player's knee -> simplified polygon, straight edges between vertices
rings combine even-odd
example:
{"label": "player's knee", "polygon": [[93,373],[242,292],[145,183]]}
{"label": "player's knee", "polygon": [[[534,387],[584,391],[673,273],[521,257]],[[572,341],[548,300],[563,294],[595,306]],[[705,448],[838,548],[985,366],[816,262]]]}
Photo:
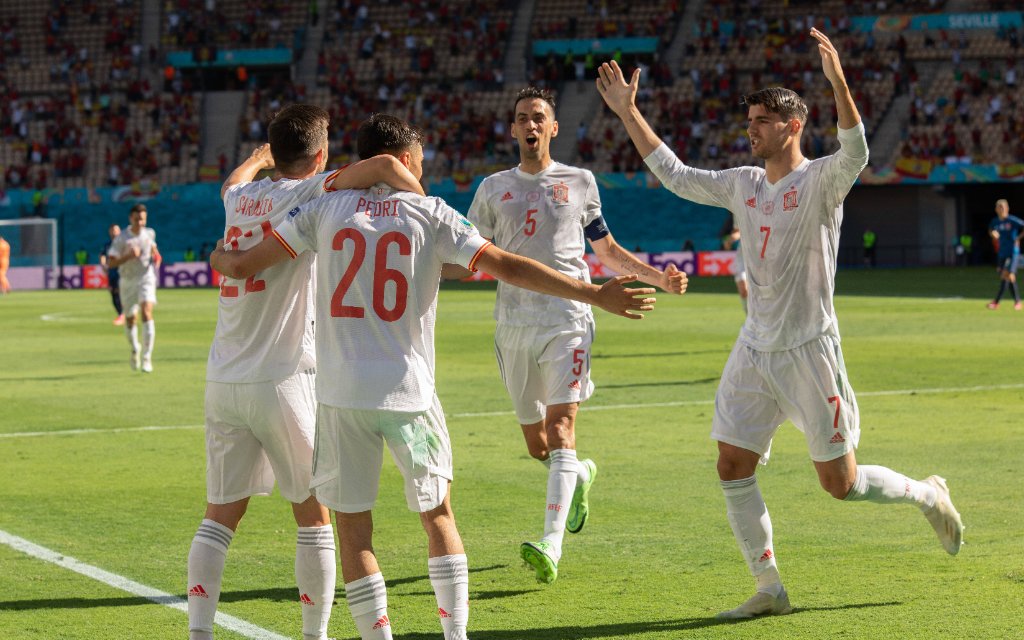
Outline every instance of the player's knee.
{"label": "player's knee", "polygon": [[720,454],[717,463],[717,471],[721,480],[737,480],[750,477],[754,474],[756,467],[756,459],[752,465],[742,458]]}
{"label": "player's knee", "polygon": [[550,449],[569,448],[574,448],[574,426],[572,418],[568,417],[562,417],[554,420],[547,424],[546,428],[547,434],[547,438]]}

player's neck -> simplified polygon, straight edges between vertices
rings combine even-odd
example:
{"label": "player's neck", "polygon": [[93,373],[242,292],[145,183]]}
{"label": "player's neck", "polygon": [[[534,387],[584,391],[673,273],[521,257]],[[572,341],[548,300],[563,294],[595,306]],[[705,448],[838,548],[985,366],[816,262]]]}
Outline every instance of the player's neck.
{"label": "player's neck", "polygon": [[519,169],[525,173],[533,175],[539,173],[549,167],[553,162],[552,158],[548,155],[543,156],[538,158],[532,159],[521,156],[519,167]]}
{"label": "player's neck", "polygon": [[129,228],[134,235],[139,235],[142,228],[141,226],[133,225],[132,224]]}
{"label": "player's neck", "polygon": [[786,177],[790,173],[796,169],[805,159],[798,146],[795,145],[782,149],[777,155],[766,159],[765,164],[766,178],[770,184],[775,184]]}

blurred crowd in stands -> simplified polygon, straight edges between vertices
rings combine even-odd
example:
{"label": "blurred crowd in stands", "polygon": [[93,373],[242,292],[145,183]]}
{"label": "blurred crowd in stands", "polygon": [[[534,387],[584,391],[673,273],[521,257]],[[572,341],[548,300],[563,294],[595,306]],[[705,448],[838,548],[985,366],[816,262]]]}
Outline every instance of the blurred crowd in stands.
{"label": "blurred crowd in stands", "polygon": [[[642,71],[641,107],[672,147],[692,165],[713,169],[751,162],[741,95],[765,85],[785,85],[801,93],[811,108],[803,150],[811,158],[834,152],[836,113],[808,28],[818,26],[835,41],[871,140],[884,121],[896,122],[891,156],[871,158],[876,167],[915,158],[930,163],[1009,163],[1024,159],[1024,95],[1019,79],[1021,34],[1017,28],[862,32],[853,28],[854,16],[939,13],[948,10],[945,0],[916,0],[894,3],[883,0],[735,0],[703,3],[677,46],[682,63],[670,66],[670,50],[689,5],[678,0],[554,0],[537,4],[533,20],[522,23],[526,39],[513,39],[519,3],[508,0],[330,0],[321,16],[317,4],[277,0],[167,0],[161,4],[158,39],[143,46],[142,0],[55,0],[0,8],[0,171],[5,189],[122,185],[145,179],[160,183],[195,182],[200,172],[202,98],[192,77],[166,64],[165,53],[203,46],[243,49],[308,45],[311,59],[300,83],[298,55],[290,70],[254,79],[240,66],[237,87],[246,92],[244,112],[239,114],[239,148],[221,154],[218,168],[222,174],[266,137],[266,123],[282,105],[300,100],[321,104],[332,113],[331,153],[334,163],[351,160],[357,123],[373,112],[386,111],[411,120],[425,129],[426,176],[465,179],[515,164],[517,157],[508,129],[516,90],[505,78],[508,68],[524,68],[526,81],[555,89],[562,102],[589,99],[598,111],[581,122],[562,122],[561,135],[575,137],[574,156],[557,159],[601,171],[639,171],[643,165],[619,124],[591,95],[596,66],[611,56]],[[644,54],[580,51],[531,55],[534,41],[630,38],[657,38],[656,50]],[[1017,2],[972,2],[972,10],[1021,10]]]}

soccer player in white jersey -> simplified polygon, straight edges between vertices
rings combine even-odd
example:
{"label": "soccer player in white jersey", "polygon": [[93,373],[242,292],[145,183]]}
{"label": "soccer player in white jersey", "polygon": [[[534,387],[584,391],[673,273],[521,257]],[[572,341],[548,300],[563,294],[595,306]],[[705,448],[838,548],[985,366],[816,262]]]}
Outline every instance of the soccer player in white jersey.
{"label": "soccer player in white jersey", "polygon": [[833,155],[811,161],[800,153],[800,136],[806,122],[807,108],[796,93],[782,88],[765,89],[747,96],[749,137],[754,156],[765,161],[764,169],[750,166],[721,171],[704,171],[685,166],[652,130],[634,104],[640,76],[635,71],[628,83],[615,62],[602,64],[596,84],[607,105],[620,117],[647,165],[669,190],[686,199],[730,209],[740,230],[749,290],[747,319],[725,367],[715,401],[712,438],[718,441],[718,469],[731,527],[757,586],[756,594],[737,608],[718,614],[723,619],[789,613],[791,608],[776,565],[771,522],[754,473],[759,462],[767,463],[773,434],[786,418],[803,432],[822,488],[838,500],[915,504],[922,510],[949,554],[960,550],[963,527],[944,480],[936,475],[919,482],[882,466],[858,465],[854,454],[860,433],[858,408],[845,371],[833,301],[836,258],[844,199],[869,158],[864,128],[844,76],[837,51],[826,35],[813,28],[809,34],[816,40],[825,77],[831,85],[837,105],[840,150]]}
{"label": "soccer player in white jersey", "polygon": [[[595,387],[590,377],[590,350],[594,335],[594,319],[588,304],[529,291],[507,283],[499,283],[494,314],[496,322],[495,349],[499,370],[514,407],[530,455],[548,467],[543,537],[537,542],[523,542],[520,547],[521,556],[535,570],[538,581],[548,584],[556,580],[565,529],[573,533],[581,531],[589,516],[589,492],[598,471],[594,461],[577,459],[574,426],[579,405],[591,396]],[[619,273],[636,273],[641,281],[681,295],[686,289],[686,275],[671,265],[663,272],[641,261],[614,240],[603,218],[597,185],[591,171],[555,162],[550,155],[550,140],[558,134],[554,99],[547,90],[529,87],[516,95],[511,133],[519,145],[520,165],[491,175],[479,185],[468,215],[483,235],[505,250],[531,258],[573,278],[589,283],[591,277],[584,256],[586,238],[603,265]]]}
{"label": "soccer player in white jersey", "polygon": [[[318,253],[317,337],[316,346],[319,365],[317,434],[312,485],[317,499],[337,512],[344,592],[362,640],[392,639],[385,585],[372,545],[372,508],[376,499],[385,441],[404,479],[407,505],[419,515],[428,537],[428,572],[435,593],[445,640],[464,640],[468,618],[468,564],[450,505],[453,454],[434,383],[434,329],[439,281],[443,263],[482,269],[500,279],[549,294],[576,298],[627,317],[638,318],[632,311],[652,308],[654,289],[622,287],[637,276],[619,276],[599,288],[580,279],[567,277],[536,262],[501,250],[482,237],[470,222],[440,200],[377,185],[373,189],[329,194],[290,211],[287,221],[275,228],[273,238],[246,252],[219,245],[210,261],[220,272],[242,278],[289,258],[300,259],[310,250]],[[421,177],[423,155],[420,132],[398,118],[377,113],[361,125],[356,138],[360,158],[389,152]]]}
{"label": "soccer player in white jersey", "polygon": [[[125,310],[125,331],[131,349],[129,363],[132,370],[141,370],[146,373],[153,372],[152,355],[155,338],[155,324],[153,316],[153,308],[156,303],[157,274],[161,261],[155,238],[156,232],[147,226],[147,208],[139,202],[131,208],[129,226],[113,240],[108,251],[107,267],[119,269],[122,304]],[[142,342],[140,347],[136,317],[141,314],[142,325]]]}
{"label": "soccer player in white jersey", "polygon": [[[315,427],[313,305],[315,291],[313,254],[305,254],[295,261],[276,266],[244,280],[222,278],[217,326],[208,361],[206,398],[207,504],[205,516],[195,535],[188,558],[188,604],[191,640],[211,639],[228,547],[252,495],[270,494],[276,479],[283,497],[291,502],[297,530],[295,572],[305,640],[324,640],[334,596],[336,568],[334,537],[328,510],[317,502],[310,490]],[[371,185],[383,179],[400,188],[422,192],[418,181],[393,155],[372,158],[331,173],[322,173],[327,157],[329,114],[313,105],[291,105],[282,110],[269,124],[269,145],[262,145],[228,177],[222,189],[226,218],[224,241],[241,248],[253,247],[294,208],[332,189]],[[275,168],[274,176],[252,182],[261,169]]]}

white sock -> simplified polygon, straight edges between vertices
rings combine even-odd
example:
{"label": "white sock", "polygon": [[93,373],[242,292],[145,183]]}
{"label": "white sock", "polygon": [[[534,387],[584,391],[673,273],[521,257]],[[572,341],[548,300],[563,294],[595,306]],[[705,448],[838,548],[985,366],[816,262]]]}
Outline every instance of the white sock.
{"label": "white sock", "polygon": [[757,590],[776,595],[781,591],[781,580],[778,571],[772,541],[772,526],[768,512],[758,486],[756,476],[752,476],[743,479],[731,481],[720,481],[727,507],[727,516],[736,539],[749,569],[757,582]]}
{"label": "white sock", "polygon": [[428,572],[438,605],[438,612],[445,640],[450,640],[465,636],[468,620],[469,609],[468,596],[468,562],[465,554],[454,554],[428,559]]}
{"label": "white sock", "polygon": [[205,640],[212,637],[214,620],[221,590],[221,584],[227,552],[234,534],[232,530],[225,526],[212,520],[204,519],[198,528],[193,540],[188,557],[188,589],[187,593],[190,640]]}
{"label": "white sock", "polygon": [[133,323],[130,328],[126,322],[125,329],[127,339],[131,347],[132,353],[138,353],[140,348],[138,334],[138,323]]}
{"label": "white sock", "polygon": [[550,452],[551,463],[547,488],[544,535],[543,540],[552,544],[552,554],[556,562],[560,559],[562,542],[569,508],[576,484],[576,480],[578,463],[575,449],[557,449]]}
{"label": "white sock", "polygon": [[320,527],[298,527],[297,536],[295,570],[303,621],[302,630],[305,640],[326,640],[328,623],[333,603],[336,583],[336,568],[335,545],[333,527],[328,524]]}
{"label": "white sock", "polygon": [[350,612],[360,634],[361,640],[392,640],[390,621],[387,615],[387,600],[386,587],[382,574],[379,572],[345,584],[346,598]]}
{"label": "white sock", "polygon": [[143,352],[142,354],[143,358],[148,359],[151,357],[153,349],[155,337],[155,321],[152,319],[143,322],[143,337],[142,342]]}
{"label": "white sock", "polygon": [[928,484],[914,480],[885,467],[874,465],[858,465],[854,483],[844,500],[857,501],[865,500],[877,503],[913,503],[924,509],[933,507],[937,496],[934,488]]}
{"label": "white sock", "polygon": [[[581,461],[577,460],[577,475],[576,486],[580,486],[590,480],[590,472],[588,467]],[[547,459],[540,461],[546,468],[550,469],[551,465],[550,455]]]}

